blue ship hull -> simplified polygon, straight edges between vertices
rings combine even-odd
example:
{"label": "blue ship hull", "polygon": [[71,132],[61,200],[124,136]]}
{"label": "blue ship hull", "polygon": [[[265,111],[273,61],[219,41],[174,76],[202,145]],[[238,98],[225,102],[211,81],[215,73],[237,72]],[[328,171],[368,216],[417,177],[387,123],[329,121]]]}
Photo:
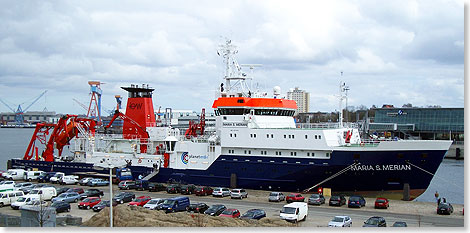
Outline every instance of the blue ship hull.
{"label": "blue ship hull", "polygon": [[[373,193],[402,192],[405,183],[409,184],[411,190],[412,198],[418,196],[428,188],[433,176],[416,167],[421,168],[432,173],[436,172],[445,155],[446,151],[370,151],[366,152],[336,151],[332,152],[330,159],[310,159],[291,157],[273,157],[251,156],[222,155],[206,170],[181,169],[161,168],[158,174],[150,180],[163,183],[172,180],[179,182],[201,185],[228,187],[231,185],[231,177],[236,177],[236,186],[251,189],[294,191],[301,191],[311,187],[333,176],[350,165],[357,163],[351,169],[320,185],[322,187],[331,188],[333,192],[352,193]],[[45,171],[61,171],[67,174],[74,174],[86,172],[94,172],[109,174],[107,170],[98,170],[93,168],[93,164],[70,162],[55,162],[31,161],[14,159],[10,161],[12,168],[35,168]],[[152,168],[137,166],[129,166],[135,178],[140,175],[144,176],[152,172]]]}

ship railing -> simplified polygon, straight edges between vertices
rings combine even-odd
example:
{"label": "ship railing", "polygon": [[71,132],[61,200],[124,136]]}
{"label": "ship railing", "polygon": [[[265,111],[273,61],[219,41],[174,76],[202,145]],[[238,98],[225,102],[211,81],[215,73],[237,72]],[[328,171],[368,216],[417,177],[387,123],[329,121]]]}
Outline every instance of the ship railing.
{"label": "ship railing", "polygon": [[323,123],[296,123],[296,128],[305,129],[330,129],[349,128],[359,128],[359,124],[358,123],[348,122],[344,122],[342,128],[339,123],[325,122]]}

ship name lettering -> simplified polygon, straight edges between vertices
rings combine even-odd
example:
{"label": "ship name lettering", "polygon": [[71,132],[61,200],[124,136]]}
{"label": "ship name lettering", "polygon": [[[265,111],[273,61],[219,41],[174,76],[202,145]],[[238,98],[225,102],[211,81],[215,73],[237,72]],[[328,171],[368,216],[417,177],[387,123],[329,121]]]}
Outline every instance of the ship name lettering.
{"label": "ship name lettering", "polygon": [[352,172],[353,171],[375,171],[373,170],[379,171],[383,170],[384,171],[400,171],[411,170],[411,165],[375,165],[375,169],[373,165],[355,165],[351,167]]}

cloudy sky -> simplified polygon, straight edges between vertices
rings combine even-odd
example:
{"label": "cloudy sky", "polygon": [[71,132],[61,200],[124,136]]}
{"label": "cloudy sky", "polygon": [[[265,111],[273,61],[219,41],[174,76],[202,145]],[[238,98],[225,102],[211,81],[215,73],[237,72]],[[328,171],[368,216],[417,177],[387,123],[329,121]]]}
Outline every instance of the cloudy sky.
{"label": "cloudy sky", "polygon": [[[110,110],[115,106],[114,94],[126,95],[121,86],[146,83],[155,88],[154,99],[155,109],[159,106],[200,111],[202,107],[210,108],[224,71],[221,57],[217,56],[217,46],[229,37],[238,47],[238,63],[264,64],[254,72],[255,82],[269,92],[278,84],[284,92],[296,86],[309,92],[311,97],[311,111],[334,111],[338,106],[336,97],[341,71],[345,72],[343,78],[349,87],[349,105],[380,106],[385,103],[399,106],[410,102],[415,106],[438,105],[445,107],[464,107],[464,5],[462,1],[290,1],[177,1],[144,1],[105,1],[32,1],[0,0],[0,98],[14,107],[25,102],[23,108],[46,89],[48,93],[29,110],[41,110],[45,108],[62,113],[85,113],[73,98],[85,103],[90,100],[88,80],[103,81],[103,108]],[[10,111],[5,105],[0,104],[0,112]]]}

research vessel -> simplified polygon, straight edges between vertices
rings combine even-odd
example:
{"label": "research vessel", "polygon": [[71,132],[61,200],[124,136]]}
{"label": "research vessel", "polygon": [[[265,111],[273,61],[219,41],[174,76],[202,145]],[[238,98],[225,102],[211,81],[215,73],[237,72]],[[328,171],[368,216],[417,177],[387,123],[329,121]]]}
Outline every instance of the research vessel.
{"label": "research vessel", "polygon": [[[215,114],[215,127],[209,130],[205,127],[204,109],[200,121],[191,123],[189,129],[183,132],[169,124],[156,123],[152,99],[153,89],[146,85],[133,85],[123,88],[128,94],[126,111],[116,111],[114,118],[120,118],[124,121],[122,134],[96,134],[94,121],[71,115],[64,116],[58,124],[39,124],[23,158],[9,160],[9,168],[35,168],[45,171],[60,171],[70,174],[84,174],[88,172],[108,173],[107,168],[129,167],[134,177],[157,182],[178,182],[214,186],[269,190],[316,192],[318,187],[331,188],[333,193],[353,193],[371,196],[401,195],[404,189],[409,191],[410,199],[415,198],[426,190],[450,146],[452,141],[436,140],[363,140],[358,129],[351,123],[343,123],[341,110],[337,123],[299,124],[295,122],[296,102],[282,97],[280,88],[275,87],[272,94],[253,90],[247,83],[246,76],[235,58],[236,48],[229,40],[218,49],[218,54],[224,59],[225,73],[212,106]],[[72,152],[71,156],[63,156],[61,152],[68,143]],[[340,87],[340,110],[345,90],[344,82]],[[40,141],[45,145],[41,150]]]}

